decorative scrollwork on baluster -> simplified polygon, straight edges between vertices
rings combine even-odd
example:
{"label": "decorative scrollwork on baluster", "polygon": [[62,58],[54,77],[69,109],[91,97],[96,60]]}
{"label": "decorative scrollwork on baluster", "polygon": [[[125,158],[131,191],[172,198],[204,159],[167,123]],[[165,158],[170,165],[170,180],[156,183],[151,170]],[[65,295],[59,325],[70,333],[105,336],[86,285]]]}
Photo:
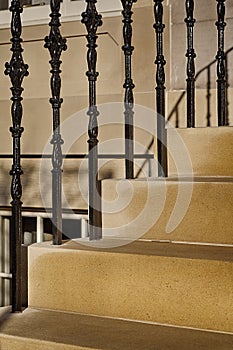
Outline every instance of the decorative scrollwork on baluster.
{"label": "decorative scrollwork on baluster", "polygon": [[186,10],[187,18],[186,16],[185,21],[187,28],[187,50],[186,54],[187,60],[187,80],[186,78],[187,84],[187,127],[195,127],[195,60],[196,56],[195,51],[193,45],[194,38],[193,31],[196,20],[194,18],[194,0],[186,0]]}
{"label": "decorative scrollwork on baluster", "polygon": [[11,3],[10,10],[12,14],[11,29],[12,38],[11,39],[12,45],[11,49],[12,53],[12,57],[10,61],[5,64],[5,74],[9,75],[12,86],[11,88],[12,96],[11,98],[12,102],[11,112],[13,125],[10,129],[13,139],[13,162],[10,174],[12,177],[11,187],[12,207],[11,244],[12,250],[12,308],[13,312],[17,311],[21,311],[22,306],[21,289],[21,255],[22,233],[22,217],[21,212],[22,200],[21,202],[22,193],[21,176],[23,173],[21,166],[20,151],[20,140],[24,129],[21,125],[23,111],[22,104],[22,94],[23,90],[22,85],[24,77],[28,76],[28,65],[24,63],[22,54],[23,50],[21,44],[22,40],[21,37],[22,31],[21,18],[22,8],[19,0],[12,0]]}
{"label": "decorative scrollwork on baluster", "polygon": [[163,34],[165,26],[163,23],[163,0],[154,0],[154,12],[155,22],[154,27],[156,34],[156,39],[157,53],[155,63],[157,65],[156,78],[156,95],[157,115],[158,113],[157,122],[157,134],[158,156],[158,164],[159,162],[158,171],[158,177],[167,177],[167,137],[165,125],[165,68],[166,63],[163,52]]}
{"label": "decorative scrollwork on baluster", "polygon": [[224,49],[224,33],[226,25],[225,18],[225,0],[217,0],[217,11],[218,19],[216,23],[217,28],[218,32],[218,51],[216,56],[217,62],[217,77],[218,97],[218,125],[223,126],[227,124],[226,109],[226,57]]}
{"label": "decorative scrollwork on baluster", "polygon": [[50,32],[48,36],[45,37],[45,46],[49,51],[51,58],[50,62],[51,66],[51,78],[50,83],[52,95],[50,101],[53,111],[53,136],[51,142],[53,146],[52,163],[53,167],[52,172],[52,198],[53,216],[52,220],[53,224],[53,242],[56,246],[62,243],[62,206],[61,199],[62,177],[62,147],[63,141],[60,132],[60,110],[63,100],[60,96],[61,86],[61,78],[60,76],[61,72],[60,68],[62,61],[60,60],[62,52],[67,50],[66,39],[61,36],[60,29],[60,0],[50,0],[51,14],[50,13],[51,20],[49,24],[50,28]]}
{"label": "decorative scrollwork on baluster", "polygon": [[134,101],[133,90],[135,86],[133,82],[132,75],[132,69],[131,58],[134,48],[132,45],[132,16],[133,14],[132,9],[133,3],[137,3],[137,0],[121,0],[123,8],[122,14],[123,16],[123,32],[124,44],[122,47],[125,57],[125,82],[123,86],[125,90],[125,96],[124,100],[125,108],[125,137],[126,173],[126,178],[129,179],[134,177],[134,164],[133,160],[134,154],[133,142],[134,138],[133,121],[134,112],[133,111],[134,105]]}
{"label": "decorative scrollwork on baluster", "polygon": [[87,6],[86,11],[82,13],[82,23],[86,26],[87,32],[87,58],[88,70],[86,73],[89,83],[89,109],[87,113],[89,117],[88,133],[89,137],[88,143],[89,145],[89,232],[90,240],[97,240],[102,237],[101,226],[101,214],[99,196],[98,167],[98,152],[97,148],[98,142],[98,122],[97,118],[99,114],[96,104],[96,84],[98,73],[96,70],[97,60],[97,46],[96,42],[98,37],[97,34],[97,30],[102,24],[102,16],[97,11],[96,6],[97,0],[86,0]]}

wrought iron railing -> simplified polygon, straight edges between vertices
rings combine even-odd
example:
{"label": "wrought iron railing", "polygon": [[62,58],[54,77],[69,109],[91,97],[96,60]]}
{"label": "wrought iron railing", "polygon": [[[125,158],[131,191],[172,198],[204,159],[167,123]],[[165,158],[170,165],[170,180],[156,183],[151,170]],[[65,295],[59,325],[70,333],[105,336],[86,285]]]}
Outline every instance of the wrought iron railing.
{"label": "wrought iron railing", "polygon": [[5,74],[9,75],[12,85],[11,89],[12,93],[12,108],[11,106],[12,122],[13,125],[10,129],[13,139],[13,165],[10,173],[12,177],[11,191],[12,201],[11,242],[12,276],[12,311],[20,311],[22,303],[21,289],[22,277],[22,260],[21,253],[22,231],[22,216],[21,209],[22,203],[21,199],[22,193],[21,178],[22,172],[21,165],[20,140],[24,129],[21,125],[23,109],[22,108],[22,98],[21,96],[23,91],[22,84],[24,77],[28,75],[28,66],[24,63],[22,55],[23,50],[21,44],[22,41],[21,36],[22,29],[20,16],[22,12],[22,8],[19,1],[12,1],[11,3],[10,10],[12,14],[11,31],[12,36],[11,40],[12,44],[12,57],[9,63],[6,63],[5,68],[6,66]]}
{"label": "wrought iron railing", "polygon": [[[22,115],[22,86],[23,80],[28,74],[28,66],[24,63],[22,55],[21,22],[22,7],[19,0],[12,0],[10,10],[12,14],[11,30],[12,36],[12,57],[10,62],[6,64],[6,72],[9,76],[11,81],[12,101],[12,125],[11,129],[13,140],[13,163],[11,172],[12,180],[11,190],[12,200],[11,250],[12,254],[12,311],[21,311],[22,304],[21,287],[22,276],[21,261],[22,221],[22,212],[21,159],[31,155],[22,155],[20,151],[20,142],[23,129],[21,125]],[[98,240],[102,238],[101,202],[101,191],[98,170],[98,159],[107,156],[98,154],[98,134],[97,81],[98,74],[96,70],[97,60],[97,32],[102,23],[102,18],[96,7],[97,0],[86,0],[86,10],[82,15],[82,23],[86,26],[87,34],[87,75],[89,87],[89,107],[87,113],[89,117],[88,134],[89,153],[88,151],[89,173],[89,240]],[[60,130],[60,111],[62,100],[60,96],[61,84],[60,69],[62,51],[66,51],[66,42],[60,33],[60,0],[51,0],[50,33],[45,39],[45,47],[49,50],[51,58],[51,89],[52,95],[50,102],[52,106],[53,126],[53,135],[52,140],[53,150],[52,155],[46,155],[52,159],[52,206],[53,228],[53,243],[57,245],[62,243],[62,161],[64,157],[62,153],[62,136]],[[125,154],[114,155],[118,158],[125,158],[126,178],[134,179],[134,159],[138,157],[145,158],[151,158],[151,154],[139,155],[134,155],[134,98],[133,91],[134,87],[132,69],[132,55],[133,51],[132,40],[132,25],[133,5],[137,0],[121,0],[123,11],[123,49],[125,61],[124,101],[125,129]],[[157,145],[158,177],[168,177],[165,88],[166,78],[163,36],[165,28],[163,16],[163,0],[153,0],[155,22],[154,26],[156,39],[156,101],[157,123]],[[227,116],[226,91],[227,87],[226,74],[226,54],[224,50],[225,10],[225,0],[217,0],[217,23],[218,42],[217,57],[218,122],[220,126],[227,125]],[[186,0],[184,4],[186,9],[187,43],[187,68],[187,127],[195,127],[195,59],[196,55],[194,47],[194,0]],[[87,155],[66,156],[66,158],[79,158]],[[34,159],[42,155],[32,155]]]}
{"label": "wrought iron railing", "polygon": [[[195,81],[198,81],[198,79],[202,74],[206,74],[206,106],[207,104],[206,113],[206,125],[207,127],[211,126],[211,113],[210,109],[211,103],[211,68],[215,66],[217,62],[217,58],[213,60],[198,71],[195,76]],[[229,126],[229,114],[228,107],[229,103],[228,98],[228,90],[229,86],[228,77],[228,65],[229,57],[233,50],[233,47],[231,47],[225,51],[225,77],[226,83],[224,92],[225,94],[225,100],[224,98],[225,104],[225,126]],[[180,127],[180,114],[179,109],[185,97],[186,97],[187,91],[182,91],[175,104],[172,108],[165,122],[171,122],[175,118],[175,127],[178,128]],[[218,106],[217,108],[219,108],[219,104]]]}

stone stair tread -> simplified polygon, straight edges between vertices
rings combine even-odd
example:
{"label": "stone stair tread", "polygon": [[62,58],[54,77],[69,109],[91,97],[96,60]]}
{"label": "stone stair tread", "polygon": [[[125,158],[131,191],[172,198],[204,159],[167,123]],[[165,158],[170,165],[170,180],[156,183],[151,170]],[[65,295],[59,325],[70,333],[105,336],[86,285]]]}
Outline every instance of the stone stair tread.
{"label": "stone stair tread", "polygon": [[[197,259],[233,262],[233,246],[229,245],[217,245],[181,243],[182,242],[166,241],[140,240],[132,242],[125,240],[107,238],[101,239],[103,240],[91,242],[86,239],[81,239],[65,241],[61,246],[54,246],[49,242],[37,243],[33,244],[32,248],[45,248],[53,251],[70,250],[79,251],[77,250],[86,251],[97,251],[105,253],[126,254],[138,255],[157,256],[190,259]],[[117,241],[122,243],[123,245],[115,246]],[[111,245],[116,247],[112,248],[103,248],[103,246],[111,247]]]}
{"label": "stone stair tread", "polygon": [[0,331],[0,344],[2,350],[29,350],[71,349],[128,350],[153,350],[157,349],[162,350],[168,349],[177,350],[223,350],[231,350],[233,346],[233,334],[222,333],[218,332],[209,332],[202,330],[196,330],[185,328],[155,324],[137,322],[125,320],[99,317],[72,313],[42,310],[36,309],[27,309],[21,314],[11,314],[9,308],[4,308],[1,312]]}

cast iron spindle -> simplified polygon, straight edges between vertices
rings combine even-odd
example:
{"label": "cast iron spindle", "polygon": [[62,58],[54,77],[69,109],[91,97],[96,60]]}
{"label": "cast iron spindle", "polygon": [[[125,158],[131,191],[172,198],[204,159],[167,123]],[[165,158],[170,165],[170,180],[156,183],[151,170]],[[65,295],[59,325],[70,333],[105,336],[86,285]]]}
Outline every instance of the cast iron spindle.
{"label": "cast iron spindle", "polygon": [[186,12],[187,16],[185,20],[187,27],[187,51],[186,55],[187,59],[187,80],[186,78],[187,84],[187,128],[195,127],[195,59],[196,55],[193,46],[194,37],[193,36],[193,31],[195,20],[193,16],[194,12],[194,0],[186,0]]}
{"label": "cast iron spindle", "polygon": [[51,58],[50,62],[51,66],[51,78],[50,82],[52,95],[50,101],[53,111],[53,136],[51,142],[53,146],[52,163],[53,167],[52,174],[52,221],[53,243],[55,245],[60,245],[62,242],[62,200],[61,196],[62,188],[62,149],[61,147],[63,143],[60,132],[60,109],[63,101],[60,97],[61,84],[60,69],[61,62],[60,58],[63,50],[64,52],[67,48],[66,43],[66,39],[63,39],[60,33],[59,26],[60,28],[60,0],[50,0],[51,12],[50,14],[51,20],[49,24],[50,28],[49,36],[45,36],[45,48],[48,48]]}
{"label": "cast iron spindle", "polygon": [[96,5],[97,0],[86,0],[87,4],[86,11],[82,13],[82,21],[85,25],[88,33],[86,37],[88,42],[87,47],[88,48],[87,55],[88,70],[86,74],[89,82],[89,108],[88,113],[89,119],[88,132],[89,138],[88,142],[89,146],[89,236],[90,240],[96,240],[101,239],[102,235],[101,226],[101,216],[98,174],[98,123],[97,118],[99,114],[96,104],[96,84],[98,73],[96,70],[97,58],[97,46],[96,42],[98,38],[96,34],[98,27],[102,25],[102,16],[97,12]]}
{"label": "cast iron spindle", "polygon": [[165,125],[165,72],[164,67],[166,63],[163,53],[163,33],[165,26],[163,23],[163,0],[154,0],[154,10],[155,22],[154,26],[156,33],[157,54],[155,62],[157,66],[156,80],[157,86],[156,85],[157,108],[157,115],[158,113],[157,122],[157,136],[158,158],[158,177],[167,177],[167,135]]}
{"label": "cast iron spindle", "polygon": [[137,2],[137,0],[121,0],[123,8],[122,14],[123,16],[123,30],[124,44],[122,47],[125,57],[125,82],[123,86],[125,89],[125,96],[124,100],[125,110],[125,152],[126,158],[125,162],[126,176],[127,179],[132,179],[134,176],[134,160],[133,162],[134,154],[134,148],[133,144],[134,136],[133,120],[134,112],[133,113],[134,101],[133,90],[135,86],[132,79],[132,69],[131,58],[134,48],[131,43],[132,41],[132,13],[133,15],[132,9],[133,3]]}
{"label": "cast iron spindle", "polygon": [[228,126],[229,126],[229,90],[228,90],[230,85],[229,84],[229,78],[228,61],[228,54],[226,54],[225,57],[226,57],[225,61],[226,77],[226,110],[225,125]]}
{"label": "cast iron spindle", "polygon": [[224,34],[226,23],[224,20],[225,18],[225,0],[217,0],[217,8],[218,20],[216,24],[218,32],[218,51],[216,56],[217,62],[217,87],[218,93],[217,91],[218,97],[218,126],[222,126],[226,125],[226,70],[225,63],[226,65],[225,58],[226,58],[224,50]]}
{"label": "cast iron spindle", "polygon": [[207,101],[207,127],[210,127],[211,125],[210,120],[211,122],[211,111],[210,113],[211,109],[211,75],[210,66],[208,66],[207,71],[207,93],[206,97]]}
{"label": "cast iron spindle", "polygon": [[24,63],[22,55],[23,50],[21,44],[22,41],[21,36],[22,31],[21,20],[21,14],[23,10],[20,4],[19,0],[12,0],[11,3],[10,10],[12,13],[11,27],[12,57],[10,62],[5,64],[6,69],[4,74],[9,75],[12,85],[11,89],[12,93],[12,108],[11,106],[12,122],[13,125],[10,129],[13,139],[13,162],[10,174],[12,177],[11,189],[12,203],[11,238],[12,289],[12,312],[20,312],[22,308],[22,271],[21,255],[22,233],[22,203],[21,199],[22,193],[21,176],[23,173],[21,166],[20,141],[22,133],[24,129],[21,125],[23,111],[22,106],[22,99],[21,95],[23,91],[22,84],[23,80],[28,74],[28,65]]}

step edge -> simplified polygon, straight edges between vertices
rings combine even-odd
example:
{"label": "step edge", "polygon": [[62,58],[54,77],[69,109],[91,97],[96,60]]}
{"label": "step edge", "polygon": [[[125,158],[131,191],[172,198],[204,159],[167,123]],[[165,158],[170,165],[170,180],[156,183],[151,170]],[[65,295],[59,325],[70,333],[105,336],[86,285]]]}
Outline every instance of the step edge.
{"label": "step edge", "polygon": [[217,330],[191,327],[187,326],[183,326],[172,324],[164,323],[154,322],[125,318],[117,317],[113,317],[101,315],[91,314],[87,314],[76,312],[56,310],[51,309],[39,308],[29,307],[29,309],[34,310],[50,312],[61,313],[91,317],[99,318],[100,319],[115,320],[133,323],[141,324],[158,326],[162,327],[166,327],[178,329],[182,329],[207,333],[221,334],[225,335],[229,335],[233,336],[233,331],[231,332]]}
{"label": "step edge", "polygon": [[54,346],[54,344],[58,345],[59,346],[63,346],[68,350],[75,350],[73,349],[80,350],[90,350],[90,347],[85,347],[77,345],[73,345],[65,343],[60,342],[50,341],[33,338],[26,337],[22,336],[14,335],[7,334],[0,331],[0,346],[1,344],[1,339],[8,340],[8,339],[11,340],[30,342],[36,345],[37,344],[39,343],[41,345],[48,346],[46,345]]}

